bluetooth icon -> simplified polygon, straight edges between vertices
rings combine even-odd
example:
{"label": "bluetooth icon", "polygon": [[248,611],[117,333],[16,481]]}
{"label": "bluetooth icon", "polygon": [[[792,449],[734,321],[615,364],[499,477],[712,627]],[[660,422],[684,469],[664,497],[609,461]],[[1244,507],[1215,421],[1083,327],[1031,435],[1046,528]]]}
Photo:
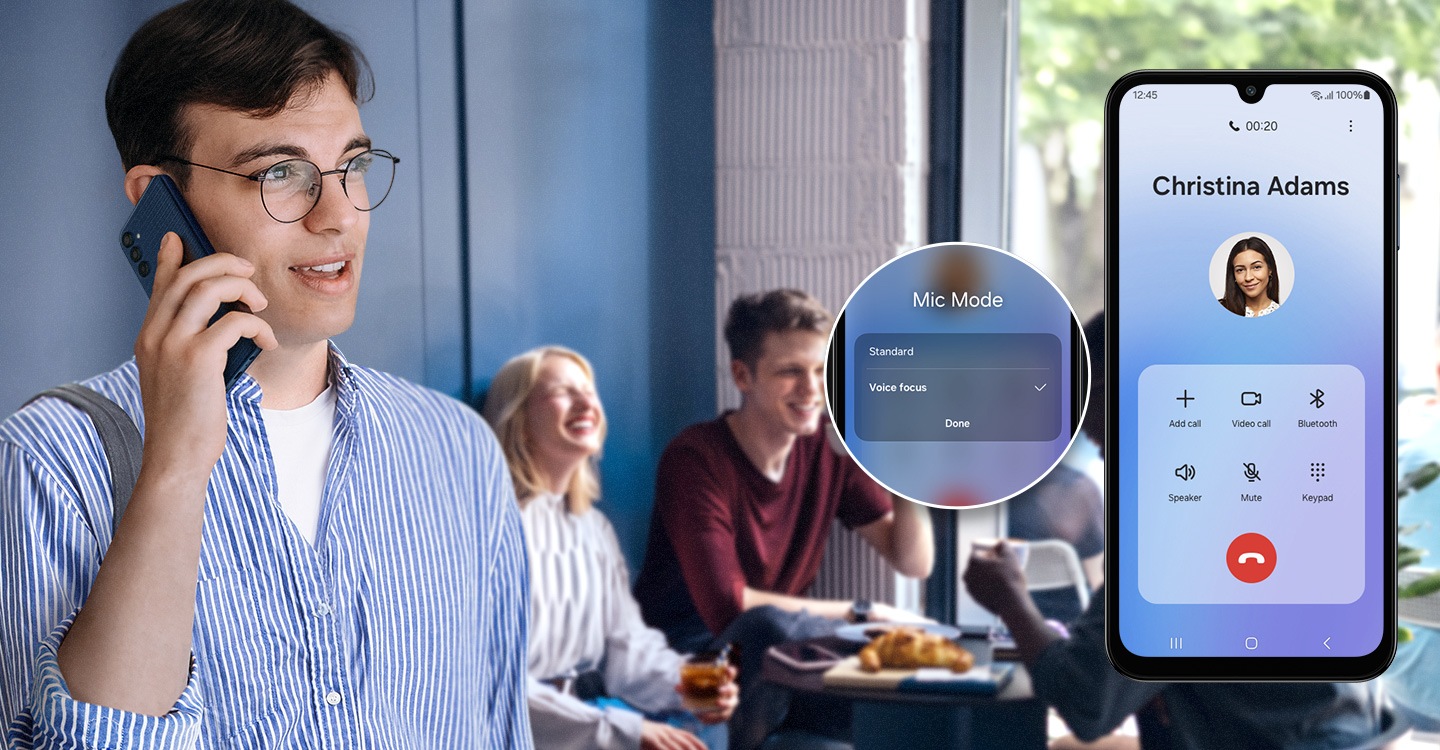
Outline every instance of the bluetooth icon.
{"label": "bluetooth icon", "polygon": [[1310,404],[1319,409],[1325,405],[1323,398],[1325,394],[1323,390],[1317,388],[1316,390],[1307,395],[1311,396]]}

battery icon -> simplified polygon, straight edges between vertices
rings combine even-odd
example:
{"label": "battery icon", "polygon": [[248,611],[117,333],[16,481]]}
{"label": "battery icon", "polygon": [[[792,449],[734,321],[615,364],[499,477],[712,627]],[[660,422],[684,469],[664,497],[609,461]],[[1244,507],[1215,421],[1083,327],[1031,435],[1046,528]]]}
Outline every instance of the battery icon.
{"label": "battery icon", "polygon": [[1366,90],[1362,93],[1364,94],[1363,98],[1367,100],[1371,98],[1370,95],[1370,90]]}

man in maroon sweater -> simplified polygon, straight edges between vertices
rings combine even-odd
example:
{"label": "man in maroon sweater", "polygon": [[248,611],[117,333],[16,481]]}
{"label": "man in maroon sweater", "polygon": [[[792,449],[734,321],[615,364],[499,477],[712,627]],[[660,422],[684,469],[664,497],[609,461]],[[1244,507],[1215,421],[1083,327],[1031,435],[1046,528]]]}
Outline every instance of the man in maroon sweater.
{"label": "man in maroon sweater", "polygon": [[635,590],[647,623],[666,632],[673,647],[685,651],[703,650],[722,640],[745,644],[741,689],[747,696],[766,642],[830,632],[843,620],[888,620],[914,617],[880,602],[811,599],[804,595],[815,579],[834,518],[857,531],[903,575],[928,577],[933,561],[933,535],[925,506],[892,498],[829,439],[830,428],[823,414],[823,373],[831,315],[813,297],[791,289],[741,297],[730,308],[724,332],[732,355],[731,373],[743,399],[739,409],[685,429],[671,442],[660,459],[647,553]]}

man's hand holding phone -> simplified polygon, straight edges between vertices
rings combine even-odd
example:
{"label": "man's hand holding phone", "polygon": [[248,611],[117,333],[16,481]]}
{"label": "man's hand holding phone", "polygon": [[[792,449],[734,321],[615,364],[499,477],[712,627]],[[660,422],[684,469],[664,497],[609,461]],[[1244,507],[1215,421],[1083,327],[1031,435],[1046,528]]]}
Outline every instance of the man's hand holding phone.
{"label": "man's hand holding phone", "polygon": [[[142,473],[155,473],[176,478],[187,477],[204,483],[223,452],[226,439],[225,386],[223,376],[228,350],[242,338],[251,338],[264,351],[279,346],[270,325],[253,313],[264,309],[268,302],[251,279],[255,269],[249,261],[229,253],[217,253],[183,265],[184,249],[178,235],[168,232],[162,241],[156,265],[153,294],[135,346],[147,426]],[[231,311],[210,326],[209,320],[224,302],[240,302],[253,312]]]}
{"label": "man's hand holding phone", "polygon": [[186,684],[195,610],[197,574],[207,488],[212,471],[224,451],[227,435],[225,370],[229,348],[248,336],[263,350],[279,346],[271,326],[251,312],[233,311],[208,324],[223,302],[240,302],[254,312],[268,303],[252,280],[254,266],[233,254],[214,253],[182,266],[185,251],[177,234],[166,233],[156,254],[151,301],[135,345],[146,427],[141,470],[131,501],[118,525],[89,595],[59,650],[58,660],[73,697],[79,700],[157,716],[167,713]]}

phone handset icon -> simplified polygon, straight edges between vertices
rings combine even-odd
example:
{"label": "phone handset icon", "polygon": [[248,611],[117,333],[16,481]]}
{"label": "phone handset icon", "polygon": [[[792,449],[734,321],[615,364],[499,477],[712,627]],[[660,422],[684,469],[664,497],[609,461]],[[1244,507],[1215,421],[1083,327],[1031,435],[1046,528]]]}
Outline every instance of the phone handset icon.
{"label": "phone handset icon", "polygon": [[1240,128],[1231,120],[1228,124],[1232,131],[1239,132]]}
{"label": "phone handset icon", "polygon": [[1229,571],[1234,578],[1245,583],[1254,584],[1265,580],[1274,572],[1277,561],[1276,549],[1272,541],[1262,534],[1252,532],[1239,535],[1228,546],[1225,561]]}

